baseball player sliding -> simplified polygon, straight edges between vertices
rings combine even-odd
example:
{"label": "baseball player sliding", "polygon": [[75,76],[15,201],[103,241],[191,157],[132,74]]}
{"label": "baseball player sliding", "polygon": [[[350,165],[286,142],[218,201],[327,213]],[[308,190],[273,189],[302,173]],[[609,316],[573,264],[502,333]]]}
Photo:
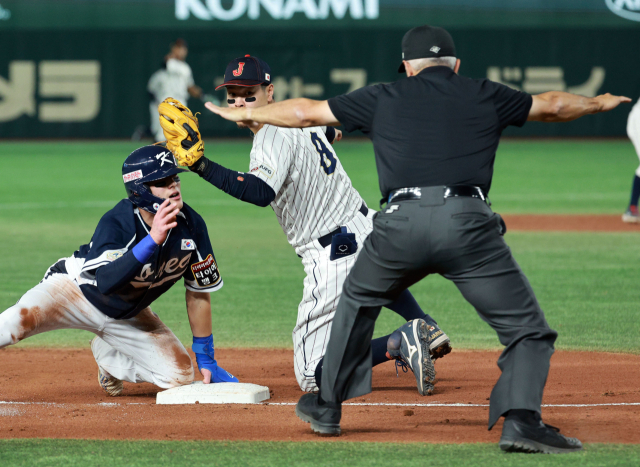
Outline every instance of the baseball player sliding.
{"label": "baseball player sliding", "polygon": [[193,348],[204,382],[238,382],[235,377],[218,366],[214,356],[210,302],[210,293],[219,290],[223,285],[204,221],[196,212],[183,202],[178,174],[186,171],[178,167],[172,153],[164,147],[156,145],[139,148],[131,153],[123,163],[122,174],[128,199],[123,199],[102,217],[89,244],[83,245],[70,257],[61,259],[48,269],[43,280],[24,295],[17,303],[0,314],[0,349],[36,334],[57,329],[84,329],[96,334],[90,345],[99,369],[99,384],[109,396],[119,396],[123,389],[123,381],[152,383],[164,389],[190,383],[194,378],[192,363],[188,353],[178,339],[150,308],[152,303],[182,278],[186,289],[186,307],[193,335]]}
{"label": "baseball player sliding", "polygon": [[[358,248],[372,230],[374,211],[368,208],[348,177],[331,146],[332,141],[340,139],[341,133],[330,127],[316,127],[301,129],[288,129],[267,125],[248,126],[254,135],[248,174],[232,171],[202,156],[204,148],[195,119],[191,118],[191,112],[176,100],[168,99],[159,106],[160,122],[164,129],[168,147],[173,149],[180,164],[185,165],[218,188],[239,199],[262,207],[271,206],[289,242],[302,261],[306,274],[303,293],[293,334],[295,375],[302,391],[316,391],[321,377],[323,358],[337,304],[340,298],[343,284],[358,255]],[[392,359],[411,368],[416,377],[419,392],[423,395],[432,393],[435,373],[430,355],[435,359],[451,352],[450,340],[439,328],[434,320],[422,311],[407,289],[388,307],[410,322],[394,333],[372,341],[372,364],[376,365]],[[272,104],[274,90],[269,66],[257,57],[247,55],[234,60],[227,66],[224,83],[216,89],[226,88],[229,107],[257,107]]]}

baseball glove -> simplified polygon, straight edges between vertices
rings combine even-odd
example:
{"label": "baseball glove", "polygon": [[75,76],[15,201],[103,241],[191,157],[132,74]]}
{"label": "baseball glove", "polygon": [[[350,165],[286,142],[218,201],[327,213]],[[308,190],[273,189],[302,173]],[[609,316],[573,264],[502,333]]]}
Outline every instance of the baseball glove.
{"label": "baseball glove", "polygon": [[167,141],[167,148],[172,151],[180,165],[185,166],[191,166],[197,162],[204,154],[204,145],[199,130],[198,120],[187,107],[177,100],[172,98],[166,98],[158,107],[160,123]]}

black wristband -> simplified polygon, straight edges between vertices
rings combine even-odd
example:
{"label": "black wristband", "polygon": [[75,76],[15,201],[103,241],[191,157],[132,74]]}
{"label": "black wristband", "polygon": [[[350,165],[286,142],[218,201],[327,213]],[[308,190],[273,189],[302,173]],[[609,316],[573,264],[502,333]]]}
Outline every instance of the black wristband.
{"label": "black wristband", "polygon": [[189,166],[189,170],[197,174],[201,177],[206,178],[213,169],[213,163],[207,158],[203,156],[197,161],[193,165]]}

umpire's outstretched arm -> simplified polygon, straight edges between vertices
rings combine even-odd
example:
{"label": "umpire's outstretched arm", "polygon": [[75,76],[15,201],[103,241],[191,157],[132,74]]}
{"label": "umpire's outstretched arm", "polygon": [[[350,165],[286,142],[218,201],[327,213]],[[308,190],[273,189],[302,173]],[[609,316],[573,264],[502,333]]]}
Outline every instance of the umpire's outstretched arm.
{"label": "umpire's outstretched arm", "polygon": [[[207,102],[206,107],[211,111],[230,121],[250,123],[250,122],[265,123],[283,127],[296,128],[325,125],[336,126],[341,125],[333,113],[327,101],[319,101],[303,98],[296,98],[257,108],[223,108]],[[528,121],[555,122],[564,122],[574,120],[586,115],[610,111],[622,103],[628,103],[632,101],[628,97],[605,94],[589,98],[569,93],[553,91],[533,96],[533,103],[528,117]]]}
{"label": "umpire's outstretched arm", "polygon": [[296,98],[256,108],[241,108],[219,107],[211,103],[205,105],[209,110],[228,120],[236,122],[247,122],[266,123],[277,126],[291,128],[300,128],[318,126],[337,126],[341,124],[336,118],[331,110],[327,101],[319,101],[303,98]]}

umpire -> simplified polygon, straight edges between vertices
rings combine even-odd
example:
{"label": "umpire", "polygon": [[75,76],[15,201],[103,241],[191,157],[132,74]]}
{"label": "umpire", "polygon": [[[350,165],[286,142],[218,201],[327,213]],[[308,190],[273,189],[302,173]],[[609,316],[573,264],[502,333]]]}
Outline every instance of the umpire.
{"label": "umpire", "polygon": [[321,434],[340,434],[341,402],[371,392],[371,340],[380,308],[392,302],[402,291],[434,272],[454,282],[465,298],[498,335],[505,348],[497,363],[502,373],[490,396],[489,430],[502,415],[506,417],[500,442],[502,450],[533,452],[570,452],[583,449],[579,440],[565,437],[541,421],[541,401],[557,333],[549,327],[530,285],[503,238],[504,226],[499,215],[492,212],[488,199],[495,157],[501,133],[509,125],[521,127],[529,120],[552,122],[568,121],[592,113],[607,111],[630,99],[606,94],[592,99],[556,91],[533,96],[485,79],[475,80],[458,76],[460,64],[451,35],[440,27],[421,26],[407,31],[402,42],[403,60],[399,70],[409,77],[390,84],[373,85],[322,102],[305,99],[295,99],[255,109],[224,109],[208,105],[213,112],[235,121],[253,121],[291,127],[343,124],[347,131],[360,130],[373,141],[381,193],[389,205],[376,216],[373,230],[344,285],[325,356],[320,393],[302,395],[295,412]]}

